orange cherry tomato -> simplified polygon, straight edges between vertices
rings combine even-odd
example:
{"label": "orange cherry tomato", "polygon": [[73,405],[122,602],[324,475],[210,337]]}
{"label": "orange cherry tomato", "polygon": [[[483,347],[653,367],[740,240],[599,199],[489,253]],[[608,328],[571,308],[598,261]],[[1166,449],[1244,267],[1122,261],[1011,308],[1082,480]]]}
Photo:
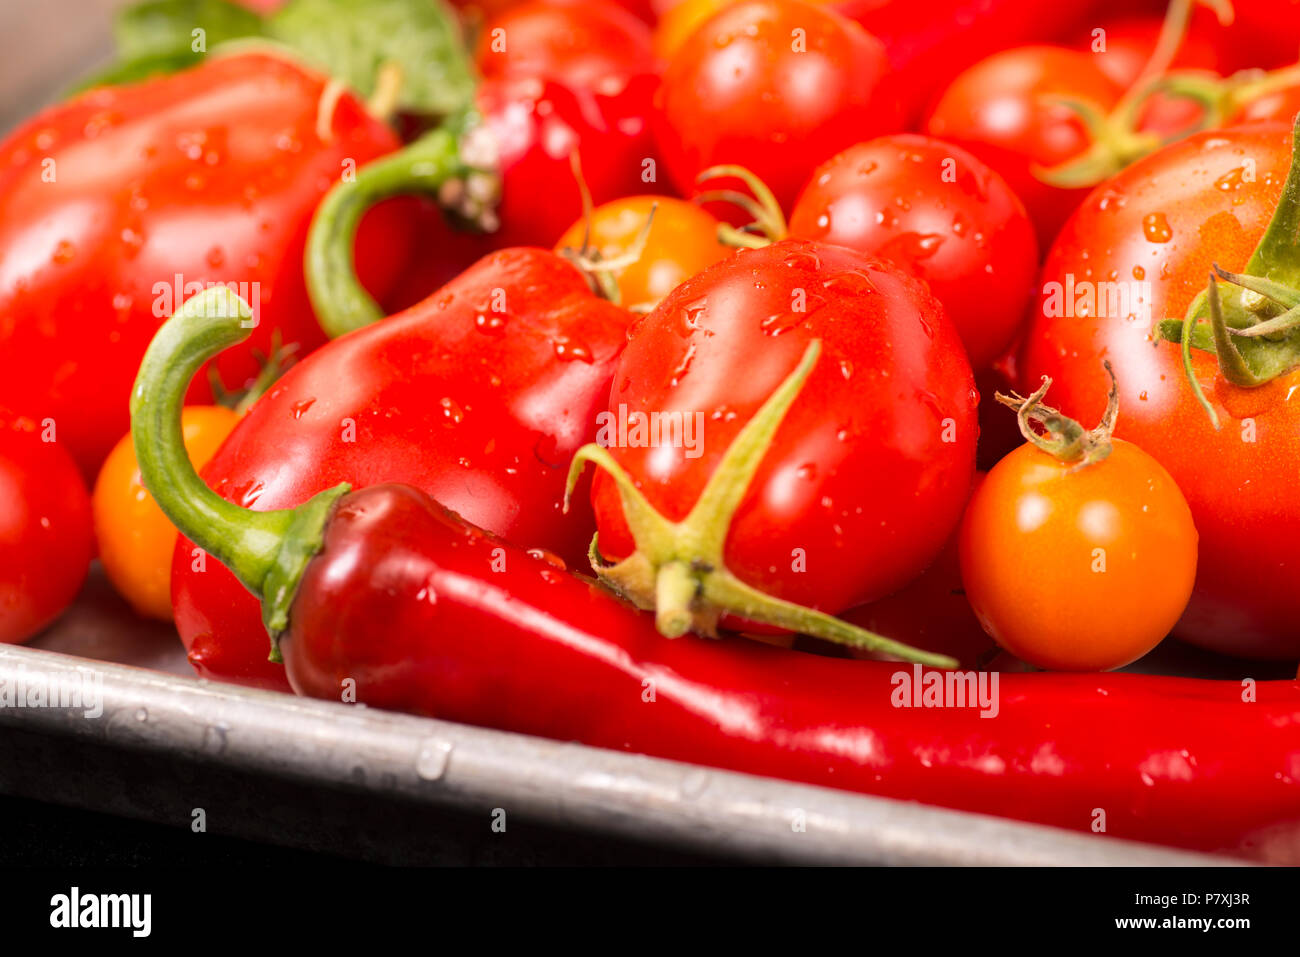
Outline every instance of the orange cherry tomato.
{"label": "orange cherry tomato", "polygon": [[1182,614],[1191,595],[1195,575],[1198,537],[1187,502],[1172,478],[1155,459],[1130,442],[1112,438],[1112,451],[1106,459],[1079,467],[1027,443],[1000,460],[971,499],[960,532],[960,565],[966,596],[988,634],[1011,654],[1042,668],[1075,671],[1113,670],[1135,660],[1159,644]]}
{"label": "orange cherry tomato", "polygon": [[[93,518],[101,562],[113,586],[140,614],[171,621],[170,579],[172,558],[178,532],[143,486],[130,434],[118,441],[101,468],[92,495]],[[185,406],[182,415],[184,444],[195,467],[202,469],[240,419],[240,414],[224,406]]]}
{"label": "orange cherry tomato", "polygon": [[[628,308],[653,307],[678,285],[735,251],[717,240],[718,220],[692,203],[676,198],[648,195],[618,199],[596,207],[591,214],[588,247],[604,261],[623,256],[633,251],[654,209],[654,218],[640,256],[635,262],[611,273],[618,284],[622,304]],[[556,247],[557,251],[581,249],[587,225],[581,220],[564,233]]]}

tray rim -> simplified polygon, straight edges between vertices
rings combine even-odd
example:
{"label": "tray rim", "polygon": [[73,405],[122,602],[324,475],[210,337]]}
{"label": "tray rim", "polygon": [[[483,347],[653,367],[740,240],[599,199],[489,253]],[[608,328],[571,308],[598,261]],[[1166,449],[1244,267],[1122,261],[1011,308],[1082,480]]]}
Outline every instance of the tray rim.
{"label": "tray rim", "polygon": [[[838,790],[340,703],[291,696],[32,648],[0,645],[0,680],[15,681],[26,671],[68,681],[90,672],[101,685],[103,715],[89,719],[78,709],[0,707],[0,726],[14,726],[337,788],[468,810],[504,809],[534,821],[772,864],[1044,866],[1248,866],[1251,862]],[[807,830],[798,833],[791,824],[802,811]]]}

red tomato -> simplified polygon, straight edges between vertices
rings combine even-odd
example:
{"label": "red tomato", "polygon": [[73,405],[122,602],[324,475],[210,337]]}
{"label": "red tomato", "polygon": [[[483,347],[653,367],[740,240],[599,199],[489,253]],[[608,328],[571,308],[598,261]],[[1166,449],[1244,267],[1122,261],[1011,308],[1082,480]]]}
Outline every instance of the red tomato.
{"label": "red tomato", "polygon": [[644,21],[610,0],[533,0],[492,16],[480,31],[475,58],[483,77],[522,76],[554,79],[576,87],[597,89],[610,80],[616,84],[634,74],[656,72],[657,62],[652,50],[651,31]]}
{"label": "red tomato", "polygon": [[[1151,57],[1164,23],[1164,17],[1153,15],[1123,15],[1089,26],[1078,42],[1078,48],[1090,52],[1096,57],[1098,66],[1115,82],[1126,88],[1136,81]],[[1220,36],[1223,30],[1213,12],[1201,7],[1194,15],[1192,23],[1171,65],[1179,69],[1201,69],[1219,72],[1223,69],[1224,60]]]}
{"label": "red tomato", "polygon": [[[958,553],[958,535],[955,530],[941,553],[921,575],[898,591],[873,603],[850,610],[842,615],[845,620],[886,637],[954,657],[965,667],[986,667],[997,647],[985,632],[966,597],[961,577]],[[856,658],[875,658],[880,656],[850,649],[849,654]],[[984,473],[977,473],[971,489],[973,495],[983,481]]]}
{"label": "red tomato", "polygon": [[1300,55],[1300,0],[1232,0],[1235,17],[1231,40],[1222,44],[1225,54],[1232,58],[1231,69],[1262,68],[1274,68],[1295,62]]}
{"label": "red tomato", "polygon": [[[607,435],[608,452],[657,512],[674,522],[686,518],[743,427],[796,368],[814,340],[821,341],[821,355],[767,448],[725,534],[725,566],[736,577],[767,594],[832,613],[879,598],[915,577],[938,553],[957,522],[973,476],[977,400],[970,368],[955,330],[923,284],[889,264],[840,247],[787,239],[761,249],[743,250],[681,285],[637,325],[615,371],[610,407],[611,420],[676,412],[699,423],[695,444],[639,441],[632,429]],[[615,482],[602,467],[593,486],[601,555],[610,560],[627,558],[636,549]]]}
{"label": "red tomato", "polygon": [[1035,174],[1036,169],[1054,167],[1079,156],[1091,144],[1084,124],[1070,108],[1048,102],[1053,96],[1086,100],[1107,111],[1113,107],[1124,90],[1106,74],[1091,53],[1048,46],[1027,46],[995,54],[959,75],[941,96],[924,125],[928,134],[961,145],[1000,174],[1023,201],[1036,225],[1041,246],[1048,246],[1065,220],[1087,194],[1089,188],[1063,189],[1044,183]]}
{"label": "red tomato", "polygon": [[1293,85],[1276,88],[1250,99],[1231,116],[1224,125],[1229,126],[1263,122],[1278,122],[1292,125],[1300,111],[1300,77]]}
{"label": "red tomato", "polygon": [[[212,282],[237,283],[259,306],[259,323],[247,345],[224,353],[216,364],[225,382],[235,388],[255,377],[260,367],[253,353],[270,354],[273,334],[309,349],[322,341],[305,289],[302,265],[306,230],[317,204],[350,163],[362,164],[396,149],[397,138],[350,94],[340,96],[321,136],[320,106],[327,79],[280,57],[260,53],[212,57],[193,69],[130,86],[94,90],[37,115],[0,144],[0,405],[52,419],[89,480],[128,425],[128,398],[140,359],[159,324],[197,288]],[[367,218],[357,243],[359,269],[367,286],[383,296],[410,252],[410,220],[390,206]],[[190,395],[196,404],[211,400],[203,375]]]}
{"label": "red tomato", "polygon": [[813,175],[795,205],[790,220],[791,236],[838,244],[888,259],[927,281],[958,330],[975,369],[987,367],[1009,347],[1034,290],[1038,266],[1038,251],[1033,226],[1022,204],[1001,177],[963,149],[926,137],[902,133],[855,145],[825,163]]}
{"label": "red tomato", "polygon": [[1028,442],[999,462],[972,497],[959,534],[961,570],[967,598],[990,635],[1008,652],[1043,669],[1102,672],[1124,666],[1156,647],[1185,609],[1196,573],[1197,535],[1187,503],[1166,471],[1153,458],[1131,443],[1113,439],[1109,456],[1086,465],[1059,459]]}
{"label": "red tomato", "polygon": [[751,0],[727,7],[696,30],[679,49],[666,70],[659,98],[660,144],[669,175],[683,195],[692,195],[698,174],[717,164],[739,164],[757,173],[787,210],[812,167],[862,138],[898,129],[901,123],[897,99],[887,83],[889,67],[882,44],[856,24],[824,8],[795,0]]}
{"label": "red tomato", "polygon": [[1027,332],[1020,367],[1023,390],[1045,373],[1053,378],[1056,403],[1086,420],[1101,415],[1109,386],[1100,359],[1109,358],[1118,381],[1121,413],[1117,434],[1143,447],[1169,471],[1187,498],[1200,535],[1199,573],[1195,594],[1175,633],[1196,644],[1231,654],[1261,658],[1295,657],[1300,651],[1300,593],[1294,586],[1292,543],[1300,538],[1300,512],[1287,504],[1300,498],[1300,406],[1289,400],[1300,382],[1294,371],[1260,388],[1239,388],[1221,377],[1213,354],[1193,350],[1193,367],[1223,426],[1216,432],[1183,375],[1178,344],[1152,341],[1153,320],[1183,317],[1216,263],[1228,270],[1243,271],[1273,214],[1291,159],[1291,137],[1287,127],[1263,125],[1199,134],[1136,163],[1095,192],[1065,228],[1044,265],[1042,297]]}
{"label": "red tomato", "polygon": [[886,47],[909,124],[915,121],[934,98],[959,72],[1000,49],[1062,37],[1094,16],[1095,8],[1104,6],[1108,0],[1080,0],[1051,4],[1036,0],[929,0],[925,4],[910,0],[836,0],[835,8],[881,40]]}
{"label": "red tomato", "polygon": [[0,642],[13,643],[27,641],[58,617],[77,595],[94,553],[90,497],[74,460],[57,438],[57,424],[52,420],[38,422],[0,410]]}

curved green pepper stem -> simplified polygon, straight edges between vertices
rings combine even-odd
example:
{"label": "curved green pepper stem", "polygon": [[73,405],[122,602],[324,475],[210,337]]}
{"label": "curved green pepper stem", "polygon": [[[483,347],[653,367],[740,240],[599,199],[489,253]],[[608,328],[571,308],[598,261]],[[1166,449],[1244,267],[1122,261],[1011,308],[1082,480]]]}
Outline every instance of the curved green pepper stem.
{"label": "curved green pepper stem", "polygon": [[1206,290],[1196,297],[1183,318],[1159,320],[1152,332],[1156,340],[1177,343],[1184,351],[1184,369],[1197,397],[1217,427],[1217,415],[1191,372],[1190,348],[1214,353],[1220,373],[1227,382],[1246,389],[1261,386],[1300,366],[1300,260],[1300,250],[1294,238],[1300,234],[1300,118],[1293,134],[1292,163],[1274,214],[1242,274],[1229,272],[1214,264]]}
{"label": "curved green pepper stem", "polygon": [[[183,400],[191,379],[205,362],[224,349],[248,338],[256,322],[247,304],[225,286],[216,286],[189,299],[157,332],[141,364],[131,398],[132,437],[143,482],[165,515],[194,543],[224,564],[263,604],[263,619],[273,640],[287,627],[289,610],[305,566],[320,549],[324,528],[335,502],[351,488],[346,484],[321,492],[296,509],[256,512],[227,501],[208,488],[196,472],[184,447],[181,418]],[[271,660],[278,660],[278,650],[272,641]]]}
{"label": "curved green pepper stem", "polygon": [[468,112],[450,120],[403,149],[367,165],[333,187],[316,211],[307,239],[304,267],[309,296],[323,331],[333,339],[385,317],[383,311],[357,279],[354,252],[357,230],[364,214],[378,202],[399,195],[423,195],[435,199],[453,218],[486,232],[496,229],[495,207],[501,191],[495,149],[475,113]]}
{"label": "curved green pepper stem", "polygon": [[625,519],[637,547],[631,556],[610,565],[599,554],[598,539],[594,537],[588,554],[599,580],[641,608],[654,611],[659,632],[673,639],[690,631],[713,636],[724,612],[740,619],[764,623],[841,644],[942,668],[955,668],[959,663],[947,656],[919,650],[812,609],[768,595],[739,579],[724,564],[725,545],[732,521],[780,425],[820,356],[820,341],[811,342],[799,364],[741,430],[719,462],[690,513],[678,523],[660,515],[609,451],[596,443],[582,447],[574,457],[568,478],[565,505],[588,462],[604,470],[617,485]]}

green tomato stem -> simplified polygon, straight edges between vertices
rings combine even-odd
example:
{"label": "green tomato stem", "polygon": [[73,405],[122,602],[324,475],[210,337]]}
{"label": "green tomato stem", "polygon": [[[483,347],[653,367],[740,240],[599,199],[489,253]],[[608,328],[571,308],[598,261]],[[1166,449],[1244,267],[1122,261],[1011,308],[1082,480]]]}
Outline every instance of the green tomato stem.
{"label": "green tomato stem", "polygon": [[820,356],[820,342],[813,341],[795,369],[744,426],[720,460],[690,513],[680,522],[671,521],[656,510],[609,451],[595,443],[580,448],[570,468],[565,506],[578,478],[589,462],[604,470],[616,484],[625,520],[636,545],[633,555],[610,565],[600,556],[598,538],[593,540],[590,552],[593,567],[600,580],[639,607],[655,612],[657,629],[667,637],[678,637],[690,631],[712,636],[722,615],[771,625],[856,648],[871,650],[938,667],[957,667],[955,659],[919,650],[806,607],[779,599],[744,583],[725,567],[724,552],[732,521],[773,441],[777,431]]}

